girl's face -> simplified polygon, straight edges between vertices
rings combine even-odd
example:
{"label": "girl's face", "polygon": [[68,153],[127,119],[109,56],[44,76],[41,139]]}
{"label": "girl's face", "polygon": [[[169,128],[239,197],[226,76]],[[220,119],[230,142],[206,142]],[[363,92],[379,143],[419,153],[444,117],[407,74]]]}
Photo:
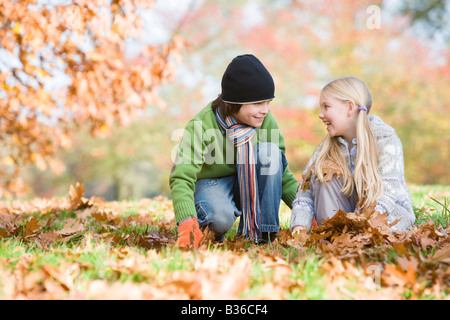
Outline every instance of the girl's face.
{"label": "girl's face", "polygon": [[341,136],[349,143],[356,137],[357,112],[355,112],[355,105],[353,101],[342,101],[333,97],[324,95],[322,94],[320,98],[320,106],[321,110],[319,117],[326,126],[330,137]]}
{"label": "girl's face", "polygon": [[270,109],[270,101],[263,101],[265,102],[247,104],[243,104],[238,113],[233,114],[234,119],[239,123],[254,127],[260,127],[263,123],[265,117],[268,113]]}

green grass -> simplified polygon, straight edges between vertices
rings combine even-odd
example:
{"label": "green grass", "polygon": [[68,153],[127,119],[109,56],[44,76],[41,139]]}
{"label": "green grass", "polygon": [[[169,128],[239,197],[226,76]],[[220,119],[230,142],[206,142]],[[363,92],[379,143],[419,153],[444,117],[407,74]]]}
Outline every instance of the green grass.
{"label": "green grass", "polygon": [[412,185],[409,189],[414,210],[416,217],[416,224],[422,224],[431,219],[438,225],[442,226],[445,230],[450,220],[450,186],[435,185],[431,186],[424,186]]}
{"label": "green grass", "polygon": [[[224,269],[217,270],[217,274],[211,275],[212,281],[216,281],[229,270],[233,270],[239,258],[245,255],[250,259],[247,287],[240,293],[239,298],[255,298],[312,299],[325,299],[356,296],[361,288],[359,281],[352,279],[345,280],[342,292],[331,295],[327,288],[327,270],[324,266],[325,259],[316,255],[312,248],[302,251],[295,248],[269,244],[265,246],[256,247],[248,244],[241,250],[231,250],[225,245],[210,243],[206,252],[181,250],[171,245],[149,250],[131,241],[106,242],[99,235],[115,234],[119,236],[130,234],[136,237],[144,235],[153,230],[165,232],[158,223],[166,218],[167,203],[156,201],[148,204],[146,210],[153,212],[152,218],[156,225],[149,224],[147,220],[135,220],[146,222],[123,225],[120,228],[112,224],[100,223],[91,217],[84,219],[85,230],[68,241],[56,241],[47,247],[25,235],[26,216],[22,221],[22,227],[14,237],[0,239],[0,276],[10,273],[35,273],[42,277],[41,285],[48,276],[41,271],[46,265],[55,267],[62,271],[74,269],[76,274],[72,274],[74,281],[72,289],[82,292],[89,290],[89,285],[92,281],[103,280],[109,283],[131,283],[165,287],[168,283],[172,283],[174,275],[183,272],[192,276],[182,283],[186,286],[195,280],[197,270],[206,267],[208,255],[216,255]],[[439,226],[447,229],[449,221],[449,198],[450,186],[410,186],[410,192],[417,220],[416,225],[423,224],[431,219]],[[69,219],[77,219],[77,213],[63,210],[57,213],[48,213],[42,216],[38,213],[31,214],[39,219],[44,233],[61,230]],[[396,263],[399,255],[393,250],[386,250],[383,257],[373,253],[374,263]],[[141,207],[131,202],[121,212],[120,217],[124,220],[130,217],[138,219]],[[283,203],[280,212],[280,224],[282,229],[289,229],[290,211]],[[226,239],[234,239],[237,232],[238,222],[226,235]],[[8,298],[4,284],[4,280],[0,280],[0,298]],[[412,289],[402,292],[402,298],[408,299],[415,298]],[[421,299],[436,299],[435,292],[420,295]],[[421,252],[424,258],[435,253],[431,250]],[[283,292],[277,292],[277,288],[283,288]],[[445,296],[449,292],[444,292],[440,295]],[[70,297],[70,292],[64,293]]]}

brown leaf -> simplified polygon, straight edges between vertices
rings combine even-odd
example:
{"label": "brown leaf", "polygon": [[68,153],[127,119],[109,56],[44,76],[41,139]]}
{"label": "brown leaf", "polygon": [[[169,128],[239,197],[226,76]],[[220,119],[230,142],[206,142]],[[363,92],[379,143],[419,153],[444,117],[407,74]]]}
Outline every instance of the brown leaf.
{"label": "brown leaf", "polygon": [[443,263],[449,265],[450,265],[450,246],[447,245],[447,246],[440,249],[436,251],[434,255],[430,258],[430,262],[435,263]]}
{"label": "brown leaf", "polygon": [[87,198],[83,197],[84,193],[84,189],[83,185],[77,182],[75,187],[74,188],[71,184],[69,191],[69,199],[70,205],[69,210],[73,211],[75,210],[87,208],[92,206],[93,205],[93,201],[88,200]]}
{"label": "brown leaf", "polygon": [[152,230],[152,231],[141,234],[137,236],[137,244],[141,247],[145,248],[146,249],[152,249],[154,248],[159,249],[173,241],[172,236],[162,232],[156,230]]}
{"label": "brown leaf", "polygon": [[[199,279],[191,277],[187,277],[185,273],[181,272],[176,272],[175,275],[176,279],[173,280],[167,283],[167,285],[172,285],[177,287],[181,289],[188,295],[189,299],[198,300],[203,298],[201,292],[202,286],[200,282],[199,283]],[[185,276],[180,276],[183,275]]]}
{"label": "brown leaf", "polygon": [[37,218],[38,217],[32,217],[31,219],[26,222],[25,229],[25,235],[23,236],[29,236],[33,234],[42,228],[39,224],[38,225],[39,221]]}
{"label": "brown leaf", "polygon": [[313,171],[312,165],[309,170],[303,175],[302,180],[302,184],[298,187],[304,192],[309,188],[311,176]]}
{"label": "brown leaf", "polygon": [[335,174],[338,179],[341,175],[342,177],[342,171],[340,167],[336,164],[335,163],[330,161],[326,161],[326,162],[322,168],[323,172],[323,178],[324,176],[323,182],[331,181]]}
{"label": "brown leaf", "polygon": [[[205,248],[209,247],[208,246],[211,242],[215,242],[215,233],[207,226],[202,232],[203,236],[200,241],[199,244],[199,248],[203,247]],[[190,239],[191,241],[192,244],[194,240],[193,236],[193,233],[191,233],[192,238]]]}
{"label": "brown leaf", "polygon": [[411,256],[407,258],[405,257],[398,257],[397,261],[399,265],[404,271],[408,271],[411,265],[415,273],[416,272],[417,272],[418,265],[419,263],[416,258],[415,258]]}
{"label": "brown leaf", "polygon": [[116,216],[112,214],[105,211],[102,211],[98,212],[94,212],[92,213],[92,217],[96,220],[102,222],[108,222],[116,225],[120,223],[123,220],[118,216]]}
{"label": "brown leaf", "polygon": [[80,232],[84,231],[84,225],[80,220],[74,219],[68,219],[62,230],[56,231],[57,234],[65,236],[74,234]]}
{"label": "brown leaf", "polygon": [[417,284],[416,273],[414,267],[412,263],[408,263],[405,271],[402,267],[391,264],[387,264],[382,274],[382,279],[386,284],[391,285],[398,286],[402,288],[409,287],[413,287]]}
{"label": "brown leaf", "polygon": [[61,237],[61,235],[55,231],[49,231],[51,232],[43,233],[39,236],[39,237],[41,244],[44,248],[46,248],[52,244],[55,241]]}
{"label": "brown leaf", "polygon": [[71,277],[67,275],[64,271],[54,266],[47,264],[45,264],[42,268],[44,271],[54,279],[60,283],[63,287],[67,291],[71,289],[73,285],[73,281]]}

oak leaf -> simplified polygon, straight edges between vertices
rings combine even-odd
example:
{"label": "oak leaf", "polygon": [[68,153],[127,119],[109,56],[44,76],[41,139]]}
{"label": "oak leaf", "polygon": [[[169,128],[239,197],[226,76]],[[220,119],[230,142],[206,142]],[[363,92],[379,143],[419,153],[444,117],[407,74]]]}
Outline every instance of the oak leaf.
{"label": "oak leaf", "polygon": [[69,201],[70,203],[69,210],[73,211],[75,210],[87,208],[92,206],[94,202],[84,197],[84,189],[83,185],[77,182],[75,187],[71,184],[69,191]]}
{"label": "oak leaf", "polygon": [[25,237],[30,236],[37,232],[38,231],[43,227],[41,226],[39,226],[39,221],[37,217],[33,217],[25,223],[25,233],[24,235]]}
{"label": "oak leaf", "polygon": [[80,220],[76,219],[68,219],[68,220],[62,229],[58,231],[56,231],[57,234],[65,236],[72,235],[83,231],[84,229],[84,225]]}
{"label": "oak leaf", "polygon": [[338,177],[342,176],[342,170],[338,165],[333,162],[329,161],[326,161],[322,168],[323,178],[323,182],[331,181],[334,175],[336,175],[336,178],[340,178]]}

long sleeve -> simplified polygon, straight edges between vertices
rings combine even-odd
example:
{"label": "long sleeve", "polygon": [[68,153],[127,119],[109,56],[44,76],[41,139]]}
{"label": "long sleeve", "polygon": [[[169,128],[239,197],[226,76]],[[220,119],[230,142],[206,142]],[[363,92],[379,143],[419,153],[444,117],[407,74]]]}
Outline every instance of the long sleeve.
{"label": "long sleeve", "polygon": [[383,190],[383,195],[377,202],[376,209],[381,212],[387,212],[388,220],[391,223],[396,220],[401,219],[393,228],[395,230],[406,231],[411,227],[415,220],[415,216],[413,211],[411,202],[404,176],[404,161],[401,141],[395,133],[388,137],[381,138],[379,167],[382,178]]}
{"label": "long sleeve", "polygon": [[[387,125],[378,116],[369,116],[372,132],[376,138],[379,155],[379,168],[382,179],[383,190],[383,194],[376,204],[376,210],[383,212],[387,212],[387,218],[390,223],[399,220],[392,228],[392,230],[406,231],[411,228],[415,221],[415,217],[405,179],[404,175],[405,171],[403,153],[401,141],[396,134],[394,129]],[[314,199],[310,187],[311,184],[303,184],[303,178],[295,200],[294,199],[290,228],[300,225],[309,229],[313,220],[315,212],[314,203]],[[343,151],[346,155],[350,170],[354,167],[354,158],[351,157],[346,146],[343,145]],[[316,159],[321,146],[319,145],[308,164],[304,173],[305,175]]]}
{"label": "long sleeve", "polygon": [[197,216],[194,200],[195,183],[197,179],[197,176],[201,169],[203,162],[202,155],[203,147],[201,139],[201,127],[196,126],[196,122],[191,120],[187,125],[184,131],[183,137],[179,145],[177,155],[170,177],[170,182],[171,194],[173,201],[176,220],[178,222],[190,216]]}
{"label": "long sleeve", "polygon": [[292,213],[291,217],[290,226],[291,231],[296,226],[302,226],[308,229],[310,228],[313,221],[315,212],[314,207],[314,201],[311,190],[311,184],[305,182],[305,176],[316,159],[321,148],[323,144],[320,144],[316,149],[308,163],[303,173],[303,176],[300,183],[298,188],[296,197],[292,205]]}

